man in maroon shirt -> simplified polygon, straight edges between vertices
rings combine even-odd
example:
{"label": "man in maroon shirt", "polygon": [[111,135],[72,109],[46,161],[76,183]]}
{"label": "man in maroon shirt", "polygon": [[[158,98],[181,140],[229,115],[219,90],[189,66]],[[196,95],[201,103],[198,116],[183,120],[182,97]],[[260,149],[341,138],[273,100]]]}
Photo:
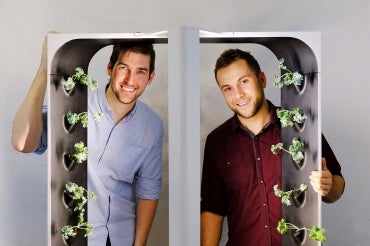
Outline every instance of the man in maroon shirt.
{"label": "man in maroon shirt", "polygon": [[[215,70],[215,78],[229,108],[234,112],[234,116],[218,127],[209,134],[205,143],[201,195],[201,246],[219,245],[223,220],[227,215],[229,232],[227,246],[234,246],[281,246],[281,236],[276,229],[278,221],[282,218],[281,211],[281,200],[274,195],[273,186],[277,184],[281,185],[282,172],[281,167],[281,157],[271,152],[271,145],[281,142],[281,128],[279,120],[276,115],[276,107],[265,98],[264,91],[266,84],[266,78],[258,63],[250,53],[236,49],[230,49],[221,54],[216,63]],[[310,176],[310,181],[314,190],[322,196],[324,202],[334,202],[342,196],[345,181],[341,173],[341,168],[333,152],[324,137],[322,137],[322,150],[323,156],[322,171],[313,171]]]}

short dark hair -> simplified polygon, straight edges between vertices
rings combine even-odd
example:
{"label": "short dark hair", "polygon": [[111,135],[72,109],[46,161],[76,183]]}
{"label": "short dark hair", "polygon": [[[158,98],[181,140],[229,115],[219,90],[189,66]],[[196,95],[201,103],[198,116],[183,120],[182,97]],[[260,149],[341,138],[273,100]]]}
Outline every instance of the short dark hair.
{"label": "short dark hair", "polygon": [[238,49],[227,49],[220,55],[216,62],[214,70],[214,74],[217,82],[217,73],[219,70],[228,66],[232,63],[237,60],[244,60],[252,70],[256,73],[257,77],[258,77],[261,72],[260,66],[257,60],[252,56],[250,52],[245,51]]}
{"label": "short dark hair", "polygon": [[123,42],[115,44],[114,44],[112,53],[109,62],[112,66],[114,66],[119,58],[121,54],[123,54],[129,51],[136,53],[139,53],[145,55],[149,55],[150,57],[150,61],[149,72],[150,74],[154,71],[155,67],[155,51],[151,42],[147,41],[129,41],[127,42]]}

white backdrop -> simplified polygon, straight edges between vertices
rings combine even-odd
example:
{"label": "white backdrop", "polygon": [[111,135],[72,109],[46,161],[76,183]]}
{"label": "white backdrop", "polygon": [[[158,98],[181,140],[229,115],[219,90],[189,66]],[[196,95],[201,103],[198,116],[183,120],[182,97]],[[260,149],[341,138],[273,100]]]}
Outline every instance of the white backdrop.
{"label": "white backdrop", "polygon": [[[75,1],[70,0],[58,1],[36,0],[32,1],[3,1],[0,5],[0,25],[2,33],[0,41],[1,65],[0,82],[2,86],[0,102],[4,107],[0,120],[0,178],[2,186],[0,209],[0,244],[19,246],[46,245],[46,156],[25,155],[15,152],[10,146],[11,125],[14,115],[30,85],[39,63],[41,46],[45,33],[50,30],[72,33],[154,32],[165,30],[178,26],[191,26],[219,32],[280,31],[318,31],[322,33],[322,127],[325,134],[342,165],[343,173],[346,179],[346,189],[342,198],[337,203],[323,206],[323,225],[327,230],[328,240],[325,245],[336,246],[368,245],[370,238],[370,190],[367,182],[370,177],[369,153],[370,139],[370,117],[368,113],[370,82],[368,77],[370,50],[370,0],[360,0],[353,2],[341,0],[336,1],[266,0],[244,0],[224,1],[220,0],[194,1],[165,0],[151,1],[146,0],[129,2],[118,0],[99,1],[95,3],[87,0]],[[162,221],[156,221],[154,236],[162,238],[161,244],[154,243],[150,245],[166,245],[167,230],[159,230],[157,225],[167,228],[166,220],[166,201],[168,197],[165,179],[164,194],[160,212]],[[213,79],[212,69],[201,69],[201,76]],[[166,68],[162,68],[161,75],[166,76]],[[214,97],[219,101],[220,94],[214,93]],[[161,83],[153,84],[151,90]]]}

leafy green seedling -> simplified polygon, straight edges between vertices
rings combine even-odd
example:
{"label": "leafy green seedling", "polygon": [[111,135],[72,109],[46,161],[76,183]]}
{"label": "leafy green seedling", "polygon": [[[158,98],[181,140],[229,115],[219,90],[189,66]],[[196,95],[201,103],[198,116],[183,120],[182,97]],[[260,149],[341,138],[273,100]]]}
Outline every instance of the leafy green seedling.
{"label": "leafy green seedling", "polygon": [[65,186],[72,198],[76,203],[73,211],[78,213],[78,224],[73,226],[69,225],[64,226],[61,230],[61,233],[66,240],[77,235],[77,230],[83,230],[85,231],[84,235],[85,237],[92,233],[93,229],[93,225],[91,223],[84,221],[85,207],[88,200],[95,199],[97,198],[95,194],[87,191],[84,187],[78,185],[72,182],[67,182]]}
{"label": "leafy green seedling", "polygon": [[70,156],[73,160],[79,164],[87,160],[88,156],[88,151],[86,146],[85,146],[83,141],[79,141],[74,144],[74,153],[70,154]]}
{"label": "leafy green seedling", "polygon": [[296,107],[291,110],[281,109],[279,109],[275,112],[277,112],[277,115],[280,120],[282,128],[283,127],[292,126],[295,124],[293,123],[303,124],[305,121],[307,117],[304,113],[304,111],[300,108]]}
{"label": "leafy green seedling", "polygon": [[287,191],[284,191],[278,188],[278,185],[274,185],[273,189],[276,196],[281,198],[281,202],[286,205],[289,206],[292,204],[291,199],[298,196],[307,189],[307,185],[305,184],[301,184],[299,188],[300,189],[295,189]]}
{"label": "leafy green seedling", "polygon": [[80,121],[83,127],[86,128],[87,128],[88,124],[88,116],[87,112],[78,113],[72,113],[70,110],[66,115],[67,120],[69,124],[74,125],[79,121]]}
{"label": "leafy green seedling", "polygon": [[292,141],[292,144],[290,145],[288,150],[284,149],[283,143],[279,143],[275,145],[272,145],[271,148],[272,153],[276,155],[279,153],[279,150],[282,150],[290,154],[294,162],[299,165],[304,158],[303,152],[299,150],[302,148],[304,148],[304,143],[296,138],[295,136]]}
{"label": "leafy green seedling", "polygon": [[[78,121],[80,121],[83,127],[86,128],[87,128],[88,124],[88,116],[87,112],[78,113],[73,113],[70,111],[66,114],[66,118],[68,122],[71,126],[75,125]],[[98,112],[94,114],[93,117],[96,122],[100,122],[102,118],[105,115],[101,112]]]}
{"label": "leafy green seedling", "polygon": [[62,82],[63,85],[65,90],[68,91],[72,89],[76,86],[76,83],[80,83],[87,86],[89,89],[93,90],[99,87],[99,86],[98,82],[91,77],[86,74],[85,74],[83,69],[79,67],[75,68],[75,74],[71,76],[65,81]]}
{"label": "leafy green seedling", "polygon": [[94,114],[93,117],[95,121],[99,123],[104,116],[105,115],[101,112],[98,112]]}
{"label": "leafy green seedling", "polygon": [[304,230],[309,232],[309,237],[314,240],[318,242],[325,242],[326,240],[326,235],[325,237],[326,230],[323,228],[319,228],[321,227],[314,226],[310,229],[305,227],[300,228],[295,225],[291,223],[286,222],[286,221],[284,218],[280,220],[278,224],[277,229],[280,234],[284,234],[288,232],[288,230],[294,230],[295,233],[299,233],[297,232]]}
{"label": "leafy green seedling", "polygon": [[287,68],[284,64],[284,60],[282,57],[279,61],[279,68],[285,71],[285,73],[279,76],[277,75],[274,76],[275,80],[274,79],[274,84],[277,88],[281,88],[285,85],[288,86],[292,84],[297,85],[295,86],[300,86],[303,80],[303,76],[299,73],[297,72],[293,72],[288,69]]}

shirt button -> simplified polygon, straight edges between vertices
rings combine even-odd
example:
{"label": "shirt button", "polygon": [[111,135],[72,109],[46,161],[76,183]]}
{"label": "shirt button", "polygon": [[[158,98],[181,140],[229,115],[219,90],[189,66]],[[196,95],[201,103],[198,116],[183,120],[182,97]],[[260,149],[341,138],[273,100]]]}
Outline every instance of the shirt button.
{"label": "shirt button", "polygon": [[265,203],[261,203],[263,204],[261,205],[265,207],[267,204]]}
{"label": "shirt button", "polygon": [[260,180],[260,183],[263,184],[265,182],[262,180]]}
{"label": "shirt button", "polygon": [[257,161],[260,161],[262,159],[259,157],[258,156]]}
{"label": "shirt button", "polygon": [[265,225],[265,228],[268,229],[270,227],[267,225]]}

